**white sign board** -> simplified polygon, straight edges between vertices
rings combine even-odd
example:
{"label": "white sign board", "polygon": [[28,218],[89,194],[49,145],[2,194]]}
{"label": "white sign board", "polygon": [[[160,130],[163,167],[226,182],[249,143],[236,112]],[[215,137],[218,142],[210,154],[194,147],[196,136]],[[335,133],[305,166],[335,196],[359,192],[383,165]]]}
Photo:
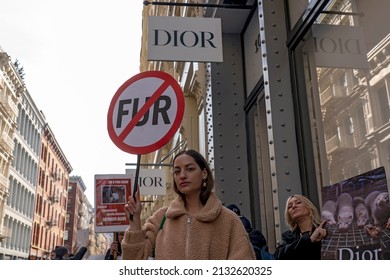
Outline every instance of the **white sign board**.
{"label": "white sign board", "polygon": [[88,247],[89,243],[89,229],[87,228],[88,229],[83,229],[77,230],[76,236],[77,238],[77,247]]}
{"label": "white sign board", "polygon": [[[140,188],[140,195],[166,195],[166,171],[161,169],[140,169],[139,172],[138,185]],[[136,169],[126,169],[126,174],[130,177],[135,178]]]}
{"label": "white sign board", "polygon": [[178,17],[156,16],[148,16],[148,60],[167,61],[207,62],[223,62],[221,18]]}
{"label": "white sign board", "polygon": [[314,46],[314,51],[316,62],[316,66],[321,67],[350,68],[363,69],[368,69],[367,54],[362,29],[357,26],[347,26],[318,24],[312,26],[312,30]]}

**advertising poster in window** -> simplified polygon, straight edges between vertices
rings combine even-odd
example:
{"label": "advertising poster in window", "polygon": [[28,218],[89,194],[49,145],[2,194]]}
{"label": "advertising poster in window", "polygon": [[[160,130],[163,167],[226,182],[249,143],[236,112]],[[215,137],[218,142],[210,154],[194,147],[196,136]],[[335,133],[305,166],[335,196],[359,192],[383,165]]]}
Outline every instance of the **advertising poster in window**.
{"label": "advertising poster in window", "polygon": [[332,185],[322,188],[322,206],[321,210],[322,218],[327,220],[326,226],[327,232],[327,236],[322,242],[322,259],[335,260],[385,260],[390,259],[390,209],[389,194],[385,169],[381,167]]}
{"label": "advertising poster in window", "polygon": [[124,209],[127,199],[131,195],[132,183],[133,179],[129,175],[120,174],[112,175],[95,175],[95,232],[114,232],[125,231],[128,226],[129,222],[128,218]]}

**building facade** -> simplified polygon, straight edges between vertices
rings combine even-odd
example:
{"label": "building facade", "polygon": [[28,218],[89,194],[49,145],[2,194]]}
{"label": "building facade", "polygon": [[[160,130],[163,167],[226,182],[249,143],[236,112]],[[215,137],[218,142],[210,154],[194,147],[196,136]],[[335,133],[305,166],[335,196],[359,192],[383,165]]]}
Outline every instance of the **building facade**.
{"label": "building facade", "polygon": [[28,257],[29,255],[35,204],[35,196],[37,188],[38,174],[38,169],[42,129],[44,125],[44,119],[41,113],[37,108],[27,89],[20,97],[18,107],[19,111],[18,124],[14,139],[15,146],[13,151],[14,159],[10,172],[9,181],[10,196],[8,202],[10,209],[9,214],[4,217],[15,222],[12,237],[7,242],[13,239],[14,248],[12,258],[20,258],[21,252],[24,258]]}
{"label": "building facade", "polygon": [[47,123],[43,128],[42,135],[38,175],[38,182],[35,200],[34,219],[33,225],[30,255],[30,259],[47,259],[51,251],[58,245],[64,245],[68,195],[69,175],[73,170],[55,137],[55,135]]}
{"label": "building facade", "polygon": [[[389,125],[390,111],[388,42],[390,31],[386,11],[390,4],[385,0],[314,0],[256,1],[252,0],[222,1],[211,0],[207,1],[156,1],[162,3],[145,5],[143,12],[143,32],[140,71],[157,70],[171,74],[181,84],[186,100],[185,115],[180,129],[175,137],[164,148],[143,157],[142,163],[170,163],[177,150],[188,148],[197,149],[205,155],[213,169],[216,181],[216,192],[225,205],[232,203],[239,205],[243,214],[250,218],[254,226],[264,232],[272,251],[281,239],[281,233],[288,228],[284,219],[285,203],[289,196],[297,193],[305,195],[321,209],[321,188],[383,166],[388,171],[390,167]],[[148,61],[147,37],[149,16],[202,17],[220,18],[222,26],[223,62],[206,62]],[[172,177],[167,184],[167,198],[153,198],[151,202],[145,203],[145,218],[172,198]]]}
{"label": "building facade", "polygon": [[[0,161],[0,259],[25,259],[28,255],[28,244],[31,234],[32,215],[34,191],[33,183],[34,179],[33,174],[24,173],[26,176],[17,182],[15,169],[17,163],[20,160],[14,152],[15,146],[20,147],[20,133],[16,133],[21,124],[21,115],[20,106],[18,109],[19,99],[26,100],[24,97],[29,95],[25,91],[24,83],[7,53],[0,48],[0,120],[1,124]],[[29,163],[33,169],[36,156],[32,152],[32,159]],[[26,146],[30,149],[29,142]],[[28,171],[23,168],[23,172]],[[20,238],[23,242],[18,242]],[[21,166],[18,165],[19,171]]]}
{"label": "building facade", "polygon": [[[26,88],[23,79],[24,74],[17,63],[13,63],[9,55],[0,46],[0,127],[1,131],[0,152],[0,259],[48,259],[50,251],[58,245],[67,245],[70,230],[72,236],[76,234],[78,229],[89,229],[90,250],[89,255],[104,254],[111,242],[110,236],[95,233],[93,225],[93,206],[88,200],[84,192],[86,188],[80,176],[73,176],[69,179],[72,168],[47,122],[44,115],[37,107],[32,97]],[[76,235],[71,241],[73,251],[76,251]],[[73,184],[77,184],[77,195],[71,192]],[[71,216],[75,222],[73,229],[68,222]],[[68,186],[71,199],[68,202]]]}
{"label": "building facade", "polygon": [[[66,216],[65,239],[64,244],[69,250],[71,252],[75,253],[78,247],[85,244],[79,244],[77,238],[77,234],[78,230],[85,229],[89,229],[90,222],[85,219],[91,218],[90,214],[87,216],[88,211],[85,203],[86,199],[84,192],[85,192],[86,188],[85,184],[80,176],[71,176],[69,181],[68,192],[67,212]],[[88,210],[92,210],[91,208]]]}

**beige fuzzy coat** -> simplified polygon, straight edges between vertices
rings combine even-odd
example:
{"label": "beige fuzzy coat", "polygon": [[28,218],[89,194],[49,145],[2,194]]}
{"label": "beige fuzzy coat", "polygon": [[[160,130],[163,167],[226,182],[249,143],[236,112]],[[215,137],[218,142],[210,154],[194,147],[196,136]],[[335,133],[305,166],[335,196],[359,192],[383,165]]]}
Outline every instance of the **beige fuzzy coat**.
{"label": "beige fuzzy coat", "polygon": [[[183,203],[182,199],[178,197],[173,201],[169,207],[164,207],[156,211],[154,215],[149,218],[140,231],[126,231],[125,236],[122,242],[122,255],[123,259],[146,259],[152,255],[153,247],[155,243],[155,258],[162,260],[184,259],[202,260],[255,259],[255,255],[247,234],[238,216],[232,211],[223,206],[218,198],[215,194],[212,193],[206,204],[197,216],[189,217]],[[160,224],[166,211],[166,218],[163,228],[159,230]]]}

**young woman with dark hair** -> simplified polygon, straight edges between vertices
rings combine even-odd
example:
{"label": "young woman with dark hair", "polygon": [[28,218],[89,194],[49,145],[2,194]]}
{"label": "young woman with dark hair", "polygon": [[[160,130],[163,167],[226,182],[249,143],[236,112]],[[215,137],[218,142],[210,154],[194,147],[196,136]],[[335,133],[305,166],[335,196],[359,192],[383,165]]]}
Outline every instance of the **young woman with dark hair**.
{"label": "young woman with dark hair", "polygon": [[247,234],[239,218],[235,213],[224,207],[218,197],[213,193],[214,183],[213,175],[207,162],[201,154],[193,150],[186,150],[178,153],[173,160],[173,173],[174,189],[178,196],[169,205],[158,210],[141,226],[140,214],[142,209],[139,190],[135,201],[131,196],[124,209],[133,216],[122,243],[122,253],[123,259],[147,259],[151,257],[158,259],[210,259],[214,260],[241,259],[255,259],[255,255]]}

